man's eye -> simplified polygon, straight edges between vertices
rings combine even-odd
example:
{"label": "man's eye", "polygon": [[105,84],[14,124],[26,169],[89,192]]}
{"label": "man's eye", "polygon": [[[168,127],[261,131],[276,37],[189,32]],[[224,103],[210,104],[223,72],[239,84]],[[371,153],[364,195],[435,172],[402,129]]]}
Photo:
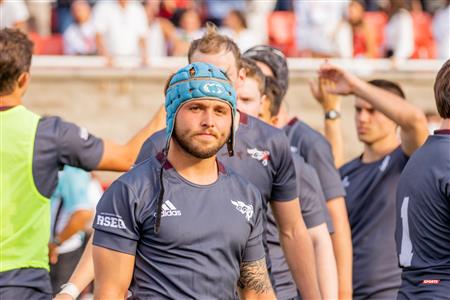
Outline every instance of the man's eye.
{"label": "man's eye", "polygon": [[189,108],[192,112],[193,111],[199,110],[199,107],[197,106],[192,106]]}

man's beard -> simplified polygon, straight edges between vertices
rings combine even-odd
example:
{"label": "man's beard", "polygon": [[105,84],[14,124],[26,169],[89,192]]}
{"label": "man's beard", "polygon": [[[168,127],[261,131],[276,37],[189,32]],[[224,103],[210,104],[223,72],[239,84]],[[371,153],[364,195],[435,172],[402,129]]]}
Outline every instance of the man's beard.
{"label": "man's beard", "polygon": [[174,129],[172,136],[175,142],[187,153],[196,158],[201,159],[205,159],[210,158],[216,154],[225,144],[228,141],[229,137],[221,141],[218,138],[218,142],[215,146],[204,147],[195,145],[189,138],[186,138],[186,135],[179,136]]}

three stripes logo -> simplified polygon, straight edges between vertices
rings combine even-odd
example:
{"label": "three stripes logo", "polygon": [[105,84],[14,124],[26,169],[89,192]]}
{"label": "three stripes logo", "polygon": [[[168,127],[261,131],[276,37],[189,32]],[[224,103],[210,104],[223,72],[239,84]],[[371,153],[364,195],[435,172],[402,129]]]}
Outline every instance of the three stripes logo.
{"label": "three stripes logo", "polygon": [[163,203],[162,208],[162,217],[175,216],[181,216],[181,211],[176,208],[169,200],[167,200]]}

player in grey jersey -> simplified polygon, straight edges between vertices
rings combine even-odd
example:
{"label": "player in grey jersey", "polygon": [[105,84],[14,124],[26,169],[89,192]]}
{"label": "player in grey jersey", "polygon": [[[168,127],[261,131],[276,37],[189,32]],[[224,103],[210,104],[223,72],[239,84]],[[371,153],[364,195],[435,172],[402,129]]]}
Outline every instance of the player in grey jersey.
{"label": "player in grey jersey", "polygon": [[[294,162],[296,167],[297,177],[299,184],[299,196],[302,210],[302,214],[314,245],[319,285],[323,299],[336,299],[338,294],[336,263],[333,251],[330,235],[333,231],[333,226],[328,214],[324,196],[316,170],[304,160],[302,156],[298,155],[293,155]],[[276,225],[273,221],[273,217],[269,211],[268,218],[268,238],[270,249],[270,255],[273,266],[273,272],[275,279],[275,288],[279,299],[292,299],[297,293],[296,289],[292,282],[291,276],[286,264],[279,245],[277,236]],[[289,120],[286,116],[285,110],[281,109],[282,103],[282,94],[276,80],[272,77],[266,77],[266,82],[264,103],[260,111],[260,119],[279,128],[283,128]],[[252,63],[252,59],[245,58],[242,60],[248,64],[247,68],[251,70],[258,67]],[[247,72],[246,82],[252,79],[251,74],[255,72]],[[317,210],[317,214],[312,213]],[[239,96],[240,90],[237,91]]]}
{"label": "player in grey jersey", "polygon": [[[279,231],[282,232],[281,236],[283,248],[290,269],[294,270],[293,275],[295,281],[305,298],[318,299],[320,297],[315,268],[313,247],[300,213],[295,176],[295,171],[287,140],[281,131],[258,120],[240,113],[240,123],[237,130],[237,140],[235,152],[235,156],[229,158],[226,149],[220,156],[224,163],[230,162],[229,166],[245,178],[257,186],[263,196],[263,206],[266,207],[268,203],[276,207],[275,214]],[[236,44],[228,37],[218,34],[215,30],[210,28],[203,38],[195,41],[191,44],[189,58],[191,62],[206,62],[215,64],[226,71],[235,88],[241,86],[245,73],[240,68],[240,53]],[[82,290],[93,278],[91,252],[89,243],[77,268],[68,281]],[[265,165],[267,156],[257,154],[269,148],[271,156]],[[152,152],[141,151],[140,157],[146,157],[151,156]],[[152,124],[158,124],[164,115],[160,113]],[[160,151],[164,146],[163,140],[156,151]],[[58,295],[58,299],[67,299],[62,295]]]}
{"label": "player in grey jersey", "polygon": [[72,123],[65,122],[56,116],[41,117],[25,107],[22,100],[31,80],[30,69],[32,61],[33,44],[23,32],[7,28],[0,30],[0,190],[0,219],[2,223],[0,235],[0,299],[50,299],[52,292],[48,270],[48,251],[54,257],[58,245],[65,241],[64,237],[57,235],[50,241],[50,197],[56,188],[58,180],[58,172],[65,164],[91,171],[95,169],[119,171],[126,171],[131,167],[143,141],[151,133],[151,124],[144,128],[131,138],[127,144],[121,145],[91,135],[87,130]]}
{"label": "player in grey jersey", "polygon": [[438,73],[435,80],[434,90],[436,105],[440,116],[443,120],[439,130],[435,130],[433,135],[429,136],[425,144],[412,155],[405,167],[399,181],[397,193],[397,216],[396,239],[399,262],[402,269],[402,282],[397,299],[450,299],[450,60],[447,60]]}
{"label": "player in grey jersey", "polygon": [[[338,275],[339,293],[339,297],[344,298],[351,298],[352,290],[351,283],[352,279],[351,265],[352,261],[352,249],[350,231],[344,197],[345,192],[340,181],[339,175],[335,167],[330,145],[322,135],[300,120],[295,118],[288,122],[283,122],[287,125],[282,128],[288,137],[292,152],[303,157],[305,161],[315,169],[319,177],[329,214],[332,220],[334,231],[332,236],[333,248],[336,260]],[[261,45],[250,48],[242,56],[255,60],[265,76],[274,78],[281,89],[281,100],[287,92],[288,86],[289,72],[286,58],[281,51],[272,47],[265,45]]]}
{"label": "player in grey jersey", "polygon": [[95,275],[95,299],[117,299],[126,294],[129,284],[133,299],[167,298],[174,299],[234,299],[237,285],[242,299],[275,299],[267,272],[262,241],[262,203],[260,194],[255,187],[221,165],[216,159],[216,154],[226,143],[229,155],[233,156],[234,134],[233,121],[236,109],[236,94],[225,73],[213,65],[202,63],[193,63],[181,69],[170,78],[165,90],[167,118],[166,145],[160,154],[136,166],[112,184],[98,204],[94,226],[95,230],[93,254]]}
{"label": "player in grey jersey", "polygon": [[[395,224],[395,196],[399,177],[410,155],[420,146],[428,135],[425,117],[421,110],[404,100],[404,93],[397,84],[384,80],[375,80],[366,82],[348,72],[325,62],[319,70],[319,80],[325,85],[322,89],[326,96],[315,94],[324,109],[336,110],[338,102],[327,94],[355,95],[355,121],[359,140],[364,143],[364,151],[361,156],[349,162],[340,168],[341,177],[347,194],[346,201],[352,233],[354,257],[353,262],[353,292],[354,299],[394,299],[400,284],[400,272],[396,255],[394,232]],[[340,147],[335,142],[335,138],[340,136],[340,118],[329,118],[325,120],[327,128],[325,132],[333,147]],[[398,134],[398,127],[400,127],[400,141]],[[328,136],[332,131],[336,136]],[[334,153],[343,153],[342,149]]]}

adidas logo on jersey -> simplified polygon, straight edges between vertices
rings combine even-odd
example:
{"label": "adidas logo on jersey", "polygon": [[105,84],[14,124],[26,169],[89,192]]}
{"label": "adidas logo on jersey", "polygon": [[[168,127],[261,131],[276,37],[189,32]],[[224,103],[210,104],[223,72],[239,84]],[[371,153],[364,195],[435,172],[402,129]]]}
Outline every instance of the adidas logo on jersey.
{"label": "adidas logo on jersey", "polygon": [[181,211],[176,208],[169,200],[167,200],[163,203],[162,208],[162,217],[179,216],[181,216]]}

